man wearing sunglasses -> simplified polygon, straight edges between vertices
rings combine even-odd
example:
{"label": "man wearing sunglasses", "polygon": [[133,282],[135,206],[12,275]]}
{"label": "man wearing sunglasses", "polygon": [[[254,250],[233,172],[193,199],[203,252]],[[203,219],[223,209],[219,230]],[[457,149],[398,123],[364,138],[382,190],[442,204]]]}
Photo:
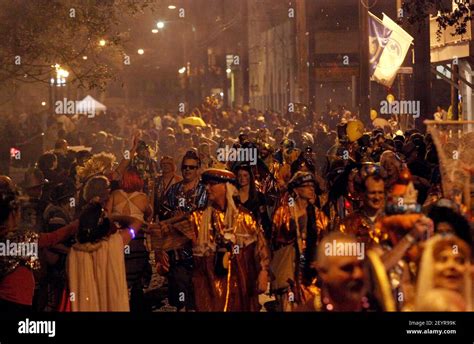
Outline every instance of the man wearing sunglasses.
{"label": "man wearing sunglasses", "polygon": [[[192,272],[194,265],[192,247],[192,242],[190,241],[181,248],[162,253],[157,257],[159,269],[164,272],[168,272],[168,294],[170,305],[177,307],[178,311],[184,310],[188,311],[195,310],[194,294],[192,280]],[[166,194],[164,204],[170,211],[169,217],[179,216],[187,212],[191,212],[199,208],[203,208],[207,202],[207,195],[205,185],[201,182],[199,170],[201,163],[197,154],[193,151],[187,151],[182,160],[181,169],[183,180],[171,186]]]}

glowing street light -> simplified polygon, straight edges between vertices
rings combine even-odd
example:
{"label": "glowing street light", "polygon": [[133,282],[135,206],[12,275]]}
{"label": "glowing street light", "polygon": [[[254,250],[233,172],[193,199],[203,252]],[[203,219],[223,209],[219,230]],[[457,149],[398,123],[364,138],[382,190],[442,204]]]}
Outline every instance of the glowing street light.
{"label": "glowing street light", "polygon": [[139,55],[143,55],[144,54],[144,50],[142,49],[138,49],[138,51],[137,51]]}
{"label": "glowing street light", "polygon": [[183,67],[178,70],[179,74],[184,74],[186,71],[186,67]]}
{"label": "glowing street light", "polygon": [[172,10],[176,9],[176,6],[174,5],[170,5],[169,4],[168,9]]}
{"label": "glowing street light", "polygon": [[162,21],[158,21],[160,22],[157,22],[157,28],[159,29],[163,29],[165,25],[166,24]]}
{"label": "glowing street light", "polygon": [[101,46],[105,46],[106,45],[106,41],[103,39],[102,38],[99,42],[100,47]]}
{"label": "glowing street light", "polygon": [[46,102],[44,101],[42,102],[41,103],[42,106],[46,106]]}
{"label": "glowing street light", "polygon": [[152,31],[151,29],[152,33],[156,34],[157,33],[160,31],[157,29],[152,29]]}
{"label": "glowing street light", "polygon": [[229,74],[233,71],[229,68],[227,68],[226,71],[227,74]]}
{"label": "glowing street light", "polygon": [[69,76],[69,72],[61,68],[57,71],[57,75],[60,77],[67,78]]}
{"label": "glowing street light", "polygon": [[87,60],[88,58],[88,57],[84,55],[82,58],[83,60]]}
{"label": "glowing street light", "polygon": [[62,68],[61,67],[58,63],[51,67],[53,67],[55,68],[56,74],[56,80],[53,78],[51,78],[51,83],[52,85],[55,84],[58,86],[65,86],[66,82],[66,78],[69,76],[69,72]]}

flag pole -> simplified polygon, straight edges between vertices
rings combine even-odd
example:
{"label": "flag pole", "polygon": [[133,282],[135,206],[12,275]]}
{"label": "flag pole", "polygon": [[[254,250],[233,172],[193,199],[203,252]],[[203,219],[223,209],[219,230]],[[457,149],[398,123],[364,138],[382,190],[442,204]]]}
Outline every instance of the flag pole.
{"label": "flag pole", "polygon": [[359,50],[359,82],[358,97],[359,117],[366,126],[370,123],[370,84],[369,61],[369,29],[368,25],[369,13],[368,8],[359,0],[358,8],[359,16],[359,43],[360,41]]}

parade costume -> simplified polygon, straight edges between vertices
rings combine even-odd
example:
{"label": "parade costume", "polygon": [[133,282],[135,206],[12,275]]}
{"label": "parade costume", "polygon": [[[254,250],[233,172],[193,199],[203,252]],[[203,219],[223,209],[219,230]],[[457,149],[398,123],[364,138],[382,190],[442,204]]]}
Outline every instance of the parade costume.
{"label": "parade costume", "polygon": [[270,259],[268,250],[262,230],[249,211],[242,207],[237,207],[234,202],[233,197],[236,188],[230,183],[236,179],[233,173],[225,170],[215,169],[209,169],[203,173],[203,182],[208,183],[226,183],[226,196],[227,204],[225,210],[217,209],[210,204],[203,210],[199,210],[192,213],[191,220],[194,226],[197,239],[193,247],[195,266],[193,274],[193,280],[196,298],[196,311],[259,311],[257,280],[260,272],[267,272]]}
{"label": "parade costume", "polygon": [[72,248],[67,260],[67,269],[70,295],[74,295],[74,301],[71,302],[72,311],[129,311],[128,291],[126,277],[124,255],[124,243],[121,235],[117,232],[104,240],[94,243],[76,243]]}
{"label": "parade costume", "polygon": [[412,310],[415,293],[415,287],[417,275],[417,262],[420,253],[415,239],[410,233],[417,221],[421,219],[421,205],[417,203],[417,192],[414,187],[411,175],[407,168],[401,172],[397,182],[393,185],[385,206],[385,215],[376,225],[382,232],[387,234],[388,238],[381,246],[387,252],[391,251],[400,241],[402,237],[406,238],[412,245],[403,257],[396,265],[387,271],[392,290],[394,300],[396,301],[398,310]]}
{"label": "parade costume", "polygon": [[340,226],[340,231],[344,233],[351,234],[355,235],[357,238],[367,245],[373,244],[374,243],[379,244],[385,241],[388,237],[386,233],[377,225],[380,222],[384,215],[380,214],[375,217],[375,219],[371,219],[364,211],[365,210],[360,210],[350,215],[345,218]]}
{"label": "parade costume", "polygon": [[[28,306],[32,304],[35,280],[32,272],[40,267],[38,256],[29,252],[25,255],[3,255],[0,259],[0,300],[7,301],[16,304]],[[38,249],[52,246],[65,240],[76,232],[78,227],[77,221],[53,232],[37,234],[30,231],[23,231],[17,230],[7,233],[0,238],[1,242],[15,243],[17,247],[27,244],[37,245]],[[21,288],[17,287],[21,284]]]}
{"label": "parade costume", "polygon": [[[359,210],[351,213],[344,218],[339,227],[339,231],[356,236],[360,240],[367,245],[378,244],[383,244],[388,238],[387,232],[383,230],[379,224],[382,220],[384,216],[383,212],[379,211],[372,217],[367,214],[364,204],[363,203]],[[353,170],[354,175],[353,182],[354,184],[359,186],[359,189],[366,182],[369,177],[385,177],[385,173],[378,164],[377,164],[367,162],[362,164],[358,170]]]}
{"label": "parade costume", "polygon": [[[166,252],[169,258],[170,265],[170,269],[167,276],[169,285],[168,291],[170,304],[180,309],[195,310],[194,294],[192,278],[192,273],[194,265],[192,247],[190,240],[183,246]],[[172,216],[174,212],[180,210],[184,212],[189,212],[204,207],[207,202],[207,196],[204,183],[200,182],[193,188],[187,191],[184,190],[184,181],[180,181],[170,187],[166,197],[165,207],[170,209],[166,217]]]}
{"label": "parade costume", "polygon": [[[310,265],[314,258],[316,246],[322,235],[327,230],[328,219],[322,211],[310,204],[304,209],[299,209],[296,202],[291,197],[288,202],[277,209],[273,217],[272,247],[274,252],[272,263],[272,273],[274,277],[272,284],[272,290],[283,296],[280,301],[283,310],[289,311],[297,304],[303,303],[314,294],[314,285],[313,280],[315,276]],[[292,179],[289,186],[293,188],[309,183],[317,185],[313,175],[307,172],[298,172]]]}

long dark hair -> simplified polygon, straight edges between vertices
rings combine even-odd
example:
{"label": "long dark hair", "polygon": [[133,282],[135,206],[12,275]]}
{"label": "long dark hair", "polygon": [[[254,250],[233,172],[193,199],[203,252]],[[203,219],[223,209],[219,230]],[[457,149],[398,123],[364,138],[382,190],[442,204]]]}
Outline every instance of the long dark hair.
{"label": "long dark hair", "polygon": [[239,170],[243,170],[249,173],[249,199],[247,200],[253,200],[257,199],[258,195],[255,180],[254,174],[253,174],[251,166],[246,164],[242,164],[237,166],[234,170],[234,172],[237,178],[237,188],[240,190],[241,187],[238,182],[238,172]]}
{"label": "long dark hair", "polygon": [[77,235],[77,239],[79,243],[94,243],[99,241],[105,237],[110,233],[111,225],[110,221],[105,215],[105,211],[99,203],[91,203],[86,206],[83,210],[79,218],[79,229]]}

